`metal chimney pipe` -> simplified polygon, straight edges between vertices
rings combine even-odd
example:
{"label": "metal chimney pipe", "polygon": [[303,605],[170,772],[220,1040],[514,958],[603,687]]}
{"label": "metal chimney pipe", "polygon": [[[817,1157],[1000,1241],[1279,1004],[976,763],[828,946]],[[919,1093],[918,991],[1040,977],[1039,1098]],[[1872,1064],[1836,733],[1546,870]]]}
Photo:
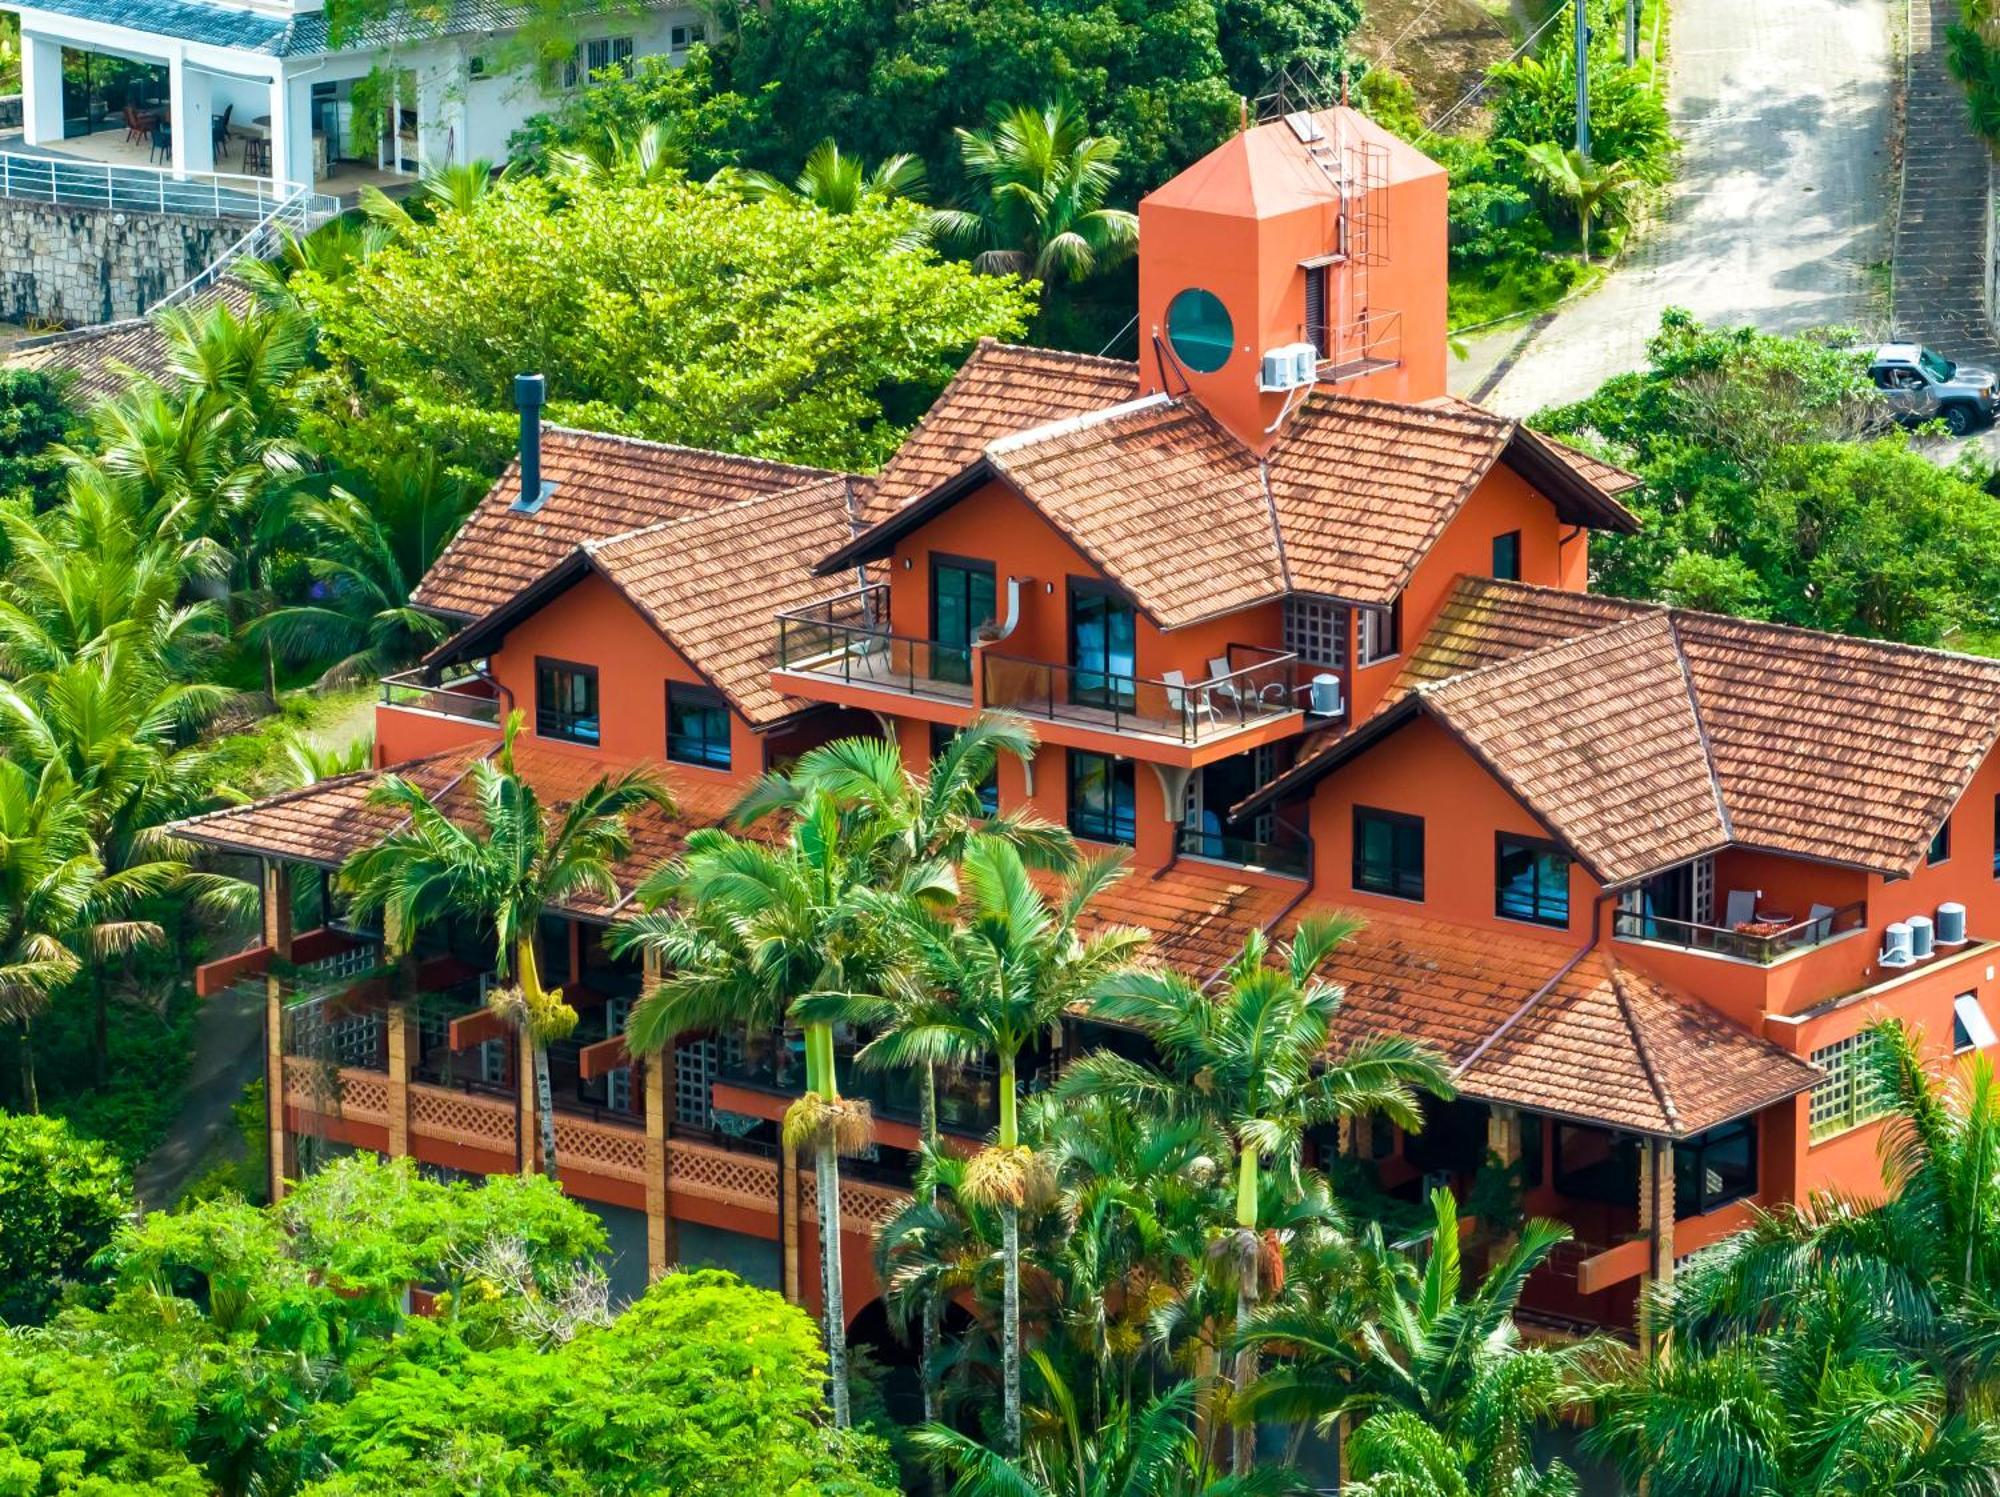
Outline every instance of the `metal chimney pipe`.
{"label": "metal chimney pipe", "polygon": [[541,412],[546,396],[546,382],[543,374],[518,374],[514,380],[514,397],[520,416],[519,455],[521,488],[516,508],[532,509],[538,506],[543,496],[540,437]]}

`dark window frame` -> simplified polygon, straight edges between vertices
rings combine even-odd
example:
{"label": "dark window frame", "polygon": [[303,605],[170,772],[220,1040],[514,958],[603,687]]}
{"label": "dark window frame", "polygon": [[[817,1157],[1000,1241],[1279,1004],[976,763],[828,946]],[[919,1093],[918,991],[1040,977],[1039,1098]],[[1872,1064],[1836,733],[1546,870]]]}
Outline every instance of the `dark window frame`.
{"label": "dark window frame", "polygon": [[1951,826],[1952,818],[1948,815],[1941,824],[1927,848],[1924,862],[1927,867],[1937,866],[1949,861],[1952,854],[1951,843]]}
{"label": "dark window frame", "polygon": [[[731,708],[724,694],[709,685],[669,679],[665,684],[665,712],[666,758],[671,762],[692,767],[723,771],[731,770],[733,754]],[[719,713],[722,731],[719,739],[706,733],[695,735],[675,732],[674,715],[677,704],[684,710],[691,708],[706,713]],[[720,756],[688,756],[676,751],[677,743],[689,742],[704,745],[720,742]]]}
{"label": "dark window frame", "polygon": [[[1720,1124],[1690,1138],[1676,1142],[1672,1150],[1675,1179],[1675,1220],[1710,1214],[1736,1201],[1754,1198],[1760,1189],[1760,1140],[1755,1115]],[[1710,1195],[1705,1187],[1707,1175],[1706,1160],[1711,1151],[1748,1137],[1747,1178]],[[1687,1161],[1687,1170],[1700,1185],[1695,1191],[1682,1190],[1683,1159]]]}
{"label": "dark window frame", "polygon": [[[1065,585],[1065,650],[1070,672],[1069,700],[1074,704],[1131,710],[1137,702],[1138,609],[1126,591],[1100,578],[1069,575]],[[1079,658],[1079,641],[1077,627],[1077,601],[1080,596],[1098,599],[1123,610],[1132,619],[1132,669],[1128,674],[1110,670],[1111,656],[1107,613],[1106,642],[1102,667],[1084,664]],[[1096,678],[1102,685],[1087,689],[1082,683],[1086,676]],[[1120,690],[1111,683],[1126,682],[1126,689]]]}
{"label": "dark window frame", "polygon": [[1305,282],[1305,315],[1303,325],[1305,341],[1313,344],[1321,361],[1331,358],[1331,281],[1329,264],[1304,266]]}
{"label": "dark window frame", "polygon": [[[535,732],[537,737],[594,748],[602,746],[602,704],[600,672],[597,666],[555,657],[535,656]],[[544,704],[544,675],[548,672],[566,672],[588,678],[591,710],[588,714],[574,714],[567,708],[557,709]],[[591,725],[589,737],[563,730],[562,724],[588,720]]]}
{"label": "dark window frame", "polygon": [[939,646],[950,646],[949,650],[933,648],[930,674],[933,679],[962,683],[969,682],[972,645],[978,629],[992,620],[966,619],[964,642],[947,640],[941,626],[939,572],[945,568],[984,575],[992,586],[994,618],[998,618],[999,600],[996,563],[986,559],[934,551],[929,556],[929,639]]}
{"label": "dark window frame", "polygon": [[[1521,577],[1522,532],[1519,528],[1493,536],[1491,551],[1491,575],[1497,580],[1520,581]],[[1503,570],[1502,563],[1503,545],[1509,554],[1509,565]]]}
{"label": "dark window frame", "polygon": [[[1093,842],[1130,846],[1136,843],[1137,814],[1136,801],[1136,764],[1132,759],[1075,749],[1065,749],[1065,822],[1074,836]],[[1080,817],[1078,800],[1079,762],[1085,760],[1100,761],[1109,767],[1110,804],[1101,821],[1094,812],[1090,817]],[[1131,835],[1119,835],[1118,789],[1121,775],[1129,794]]]}
{"label": "dark window frame", "polygon": [[[1553,929],[1569,929],[1571,921],[1571,904],[1568,872],[1575,862],[1569,850],[1553,840],[1505,832],[1496,832],[1494,861],[1495,909],[1496,918]],[[1562,859],[1564,872],[1560,887],[1562,914],[1560,920],[1537,914],[1521,914],[1506,908],[1504,902],[1504,886],[1501,875],[1501,861],[1510,847],[1533,854],[1553,854]],[[1537,865],[1535,908],[1541,909],[1539,869]]]}
{"label": "dark window frame", "polygon": [[[1356,891],[1418,903],[1425,900],[1427,851],[1424,817],[1356,804],[1352,808],[1351,828],[1352,854],[1351,885]],[[1364,852],[1363,825],[1365,820],[1378,820],[1388,825],[1392,831],[1389,875],[1379,884],[1370,881]],[[1417,842],[1417,863],[1413,883],[1407,871],[1398,872],[1397,833],[1415,831]]]}

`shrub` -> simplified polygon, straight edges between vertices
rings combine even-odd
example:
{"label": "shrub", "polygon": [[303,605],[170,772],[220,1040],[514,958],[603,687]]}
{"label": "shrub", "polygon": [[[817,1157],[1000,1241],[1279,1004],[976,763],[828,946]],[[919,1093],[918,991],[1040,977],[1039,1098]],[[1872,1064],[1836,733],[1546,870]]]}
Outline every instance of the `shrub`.
{"label": "shrub", "polygon": [[132,1206],[126,1173],[106,1148],[76,1136],[57,1118],[0,1113],[0,1321],[15,1325],[40,1323],[60,1300],[67,1285],[100,1282],[104,1275],[92,1265]]}

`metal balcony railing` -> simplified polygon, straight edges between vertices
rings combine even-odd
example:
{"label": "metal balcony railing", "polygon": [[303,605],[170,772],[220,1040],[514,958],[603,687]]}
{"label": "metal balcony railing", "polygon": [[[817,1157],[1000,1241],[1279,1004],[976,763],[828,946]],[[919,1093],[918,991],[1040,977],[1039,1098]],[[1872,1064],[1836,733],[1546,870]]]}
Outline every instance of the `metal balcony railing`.
{"label": "metal balcony railing", "polygon": [[1618,909],[1614,916],[1614,935],[1619,938],[1657,942],[1768,965],[1788,955],[1821,945],[1835,936],[1861,927],[1866,918],[1866,904],[1855,901],[1784,924],[1772,921],[1750,921],[1731,928],[1691,921],[1665,918],[1638,910]]}
{"label": "metal balcony railing", "polygon": [[974,655],[969,647],[894,634],[889,631],[889,588],[883,584],[872,584],[831,599],[778,614],[778,668],[856,685],[871,686],[969,703]]}
{"label": "metal balcony railing", "polygon": [[422,711],[486,725],[498,725],[500,704],[498,698],[482,680],[475,676],[461,677],[449,682],[429,683],[421,670],[410,670],[381,678],[379,684],[381,705]]}
{"label": "metal balcony railing", "polygon": [[1293,653],[1246,645],[1229,645],[1226,672],[1190,682],[1176,672],[1156,678],[1093,671],[992,652],[983,656],[985,703],[993,709],[1118,732],[1138,732],[1191,744],[1214,739],[1300,710],[1296,698],[1297,657]]}

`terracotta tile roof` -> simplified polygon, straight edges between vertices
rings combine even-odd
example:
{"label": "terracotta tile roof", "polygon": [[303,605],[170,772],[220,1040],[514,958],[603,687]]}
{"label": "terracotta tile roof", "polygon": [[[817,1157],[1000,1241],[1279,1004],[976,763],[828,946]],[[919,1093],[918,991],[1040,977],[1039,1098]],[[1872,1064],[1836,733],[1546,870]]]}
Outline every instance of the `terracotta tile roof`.
{"label": "terracotta tile roof", "polygon": [[1270,484],[1294,589],[1363,603],[1390,604],[1429,548],[1504,451],[1512,432],[1511,423],[1485,413],[1405,405],[1316,393],[1301,405],[1270,455]]}
{"label": "terracotta tile roof", "polygon": [[1993,746],[2000,727],[2000,661],[1707,615],[1675,611],[1674,617],[1736,838],[1743,843],[1861,865],[1894,874],[1913,867]]}
{"label": "terracotta tile roof", "polygon": [[[1605,493],[1615,497],[1640,487],[1645,481],[1641,476],[1598,457],[1562,440],[1514,423],[1518,429],[1579,476]],[[1445,408],[1484,415],[1492,414],[1474,403],[1455,396],[1445,396],[1428,403]]]}
{"label": "terracotta tile roof", "polygon": [[1137,368],[1132,363],[1046,349],[1008,345],[984,338],[886,465],[872,486],[865,518],[871,524],[891,514],[909,500],[949,478],[978,458],[988,441],[1046,423],[1130,400],[1138,392]]}
{"label": "terracotta tile roof", "polygon": [[[469,771],[475,761],[497,752],[498,740],[375,771],[352,774],[175,824],[174,831],[199,845],[334,868],[356,852],[374,845],[403,822],[396,813],[366,803],[370,792],[386,773],[398,773],[422,787],[454,821],[470,826],[479,823]],[[616,911],[642,878],[682,851],[690,831],[721,822],[740,798],[744,788],[709,775],[653,764],[676,802],[673,815],[648,807],[627,818],[633,851],[613,870],[622,898],[613,904],[587,894],[563,906],[566,913],[602,920]],[[585,755],[549,748],[524,734],[515,741],[516,767],[557,813],[600,774],[615,769]]]}
{"label": "terracotta tile roof", "polygon": [[1284,574],[1256,458],[1198,405],[1156,397],[988,443],[985,460],[1080,548],[1162,628],[1170,629],[1285,595]]}
{"label": "terracotta tile roof", "polygon": [[[127,371],[158,382],[167,374],[167,341],[159,325],[152,317],[137,318],[85,327],[17,343],[4,359],[7,367],[67,376],[66,386],[71,404],[80,409],[123,392],[129,381]],[[198,315],[220,303],[240,317],[249,310],[255,300],[251,287],[233,275],[223,277],[185,303],[188,311]]]}
{"label": "terracotta tile roof", "polygon": [[1450,1059],[1461,1091],[1474,1098],[1662,1136],[1685,1137],[1788,1097],[1812,1086],[1820,1074],[1807,1063],[1731,1023],[1697,1001],[1624,966],[1602,949],[1579,954],[1550,941],[1372,912],[1361,932],[1333,954],[1327,972],[1346,987],[1335,1043],[1347,1043],[1373,1032],[1425,1040]]}
{"label": "terracotta tile roof", "polygon": [[412,599],[419,607],[474,618],[505,603],[577,545],[778,492],[833,475],[824,470],[545,425],[542,446],[543,477],[555,487],[539,510],[528,515],[513,509],[519,494],[518,462],[512,462],[432,566]]}
{"label": "terracotta tile roof", "polygon": [[1137,925],[1153,932],[1152,956],[1204,980],[1233,959],[1252,930],[1267,928],[1307,891],[1303,883],[1287,886],[1244,879],[1223,866],[1183,861],[1153,872],[1133,872],[1112,886],[1093,903],[1092,910],[1099,925]]}
{"label": "terracotta tile roof", "polygon": [[1300,792],[1416,711],[1438,716],[1545,821],[1612,882],[1623,882],[1727,841],[1899,875],[1912,868],[2000,734],[2000,660],[1511,584],[1463,579],[1397,681],[1403,699],[1364,724],[1320,741],[1277,781],[1237,810]]}
{"label": "terracotta tile roof", "polygon": [[1481,577],[1460,577],[1432,623],[1405,660],[1390,694],[1397,697],[1421,682],[1441,680],[1542,647],[1581,636],[1617,622],[1659,612],[1656,604]]}
{"label": "terracotta tile roof", "polygon": [[1655,613],[1415,690],[1433,713],[1455,732],[1534,814],[1582,857],[1602,883],[1618,883],[1720,848],[1731,840],[1669,617]]}

